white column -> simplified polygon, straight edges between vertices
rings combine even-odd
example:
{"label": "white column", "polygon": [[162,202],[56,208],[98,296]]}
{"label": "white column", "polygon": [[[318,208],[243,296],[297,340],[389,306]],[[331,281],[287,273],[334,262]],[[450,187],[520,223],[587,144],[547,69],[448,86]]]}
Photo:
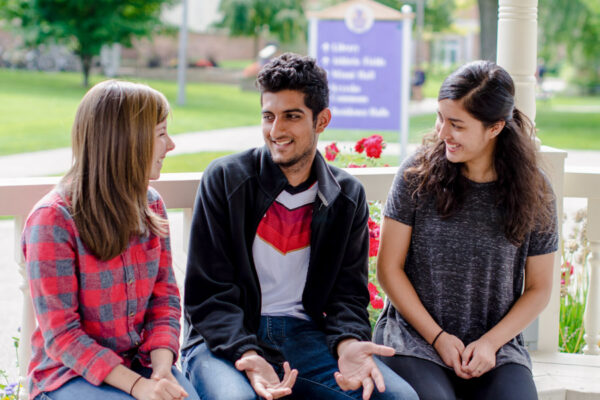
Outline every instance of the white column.
{"label": "white column", "polygon": [[183,208],[183,233],[182,238],[183,252],[187,254],[189,250],[189,244],[190,234],[193,216],[193,208]]}
{"label": "white column", "polygon": [[177,105],[185,105],[186,101],[185,91],[186,83],[187,57],[188,17],[188,0],[182,0],[182,18],[179,35],[178,64],[178,69],[177,78],[178,84]]}
{"label": "white column", "polygon": [[[403,5],[402,12],[404,17],[402,21],[402,39],[401,50],[402,54],[400,98],[400,108],[399,112],[400,120],[400,143],[401,147],[400,154],[400,160],[402,161],[407,157],[408,151],[409,121],[409,117],[408,113],[411,87],[411,56],[412,50],[411,46],[412,40],[412,24],[414,16],[410,5]],[[418,48],[420,43],[416,43]]]}
{"label": "white column", "polygon": [[[556,254],[554,261],[553,272],[553,285],[549,302],[538,318],[537,347],[538,351],[543,352],[554,353],[558,351],[559,335],[560,295],[561,280],[560,273],[561,256],[560,251],[561,247],[559,243],[559,249]],[[553,188],[556,198],[557,204],[558,226],[558,232],[562,232],[562,226],[563,204],[564,195],[565,159],[568,154],[564,151],[542,146],[539,154],[541,163],[547,173]],[[559,237],[561,241],[563,237]]]}
{"label": "white column", "polygon": [[535,89],[536,81],[535,77],[537,57],[537,0],[499,0],[498,42],[497,51],[497,62],[510,73],[515,83],[516,91],[516,106],[534,122],[536,113],[535,102]]}
{"label": "white column", "polygon": [[[537,0],[499,0],[499,9],[497,62],[510,73],[514,81],[516,92],[515,105],[535,123],[536,112],[535,91],[536,81],[535,77],[537,57]],[[560,303],[560,254],[556,255],[553,271],[553,287],[550,301],[547,307],[539,317],[538,350],[544,352],[556,352],[558,348],[558,338]],[[564,152],[546,148],[541,150],[540,154],[550,169],[549,173],[554,190],[557,196],[559,221],[559,230],[562,219],[562,192],[564,177]]]}
{"label": "white column", "polygon": [[318,51],[317,47],[318,43],[318,19],[313,17],[309,19],[308,49],[308,55],[316,59],[317,57]]}
{"label": "white column", "polygon": [[27,370],[31,354],[31,346],[30,337],[36,325],[28,283],[24,259],[21,247],[21,233],[23,229],[25,220],[25,216],[15,216],[14,234],[15,252],[14,252],[16,261],[19,266],[19,271],[22,277],[22,281],[20,288],[23,294],[23,303],[21,325],[18,354],[19,360],[19,380],[22,385],[20,396],[21,400],[27,399],[28,395],[26,379],[27,377]]}
{"label": "white column", "polygon": [[589,285],[584,317],[584,322],[585,332],[584,338],[586,345],[582,351],[586,354],[592,354],[596,355],[600,354],[599,342],[600,340],[600,199],[594,198],[595,199],[588,199],[588,216],[587,232],[590,248],[590,253],[589,260],[590,270]]}

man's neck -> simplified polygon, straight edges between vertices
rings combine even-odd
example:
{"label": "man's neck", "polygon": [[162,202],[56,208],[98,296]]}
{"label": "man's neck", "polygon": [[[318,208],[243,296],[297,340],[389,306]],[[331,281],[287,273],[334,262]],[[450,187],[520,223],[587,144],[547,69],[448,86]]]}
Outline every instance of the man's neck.
{"label": "man's neck", "polygon": [[280,167],[287,180],[290,185],[294,187],[299,185],[306,181],[310,176],[312,165],[314,161],[314,157],[311,159],[303,162],[289,167]]}

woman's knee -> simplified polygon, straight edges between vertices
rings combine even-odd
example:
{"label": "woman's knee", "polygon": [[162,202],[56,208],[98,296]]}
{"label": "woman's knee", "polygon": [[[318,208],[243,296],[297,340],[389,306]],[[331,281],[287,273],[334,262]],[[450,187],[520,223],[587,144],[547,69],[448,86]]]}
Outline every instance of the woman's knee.
{"label": "woman's knee", "polygon": [[132,400],[130,395],[116,388],[106,384],[103,384],[96,386],[88,382],[83,377],[78,377],[67,382],[57,389],[53,391],[43,393],[36,397],[36,400],[70,400],[75,399],[98,400]]}
{"label": "woman's knee", "polygon": [[375,361],[384,379],[385,386],[385,390],[383,393],[379,393],[375,387],[373,398],[377,400],[397,399],[410,400],[419,400],[419,397],[413,387],[404,379],[379,359],[375,357]]}
{"label": "woman's knee", "polygon": [[[388,380],[397,384],[403,383],[415,392],[414,397],[407,397],[408,398],[417,398],[423,400],[456,400],[454,387],[444,368],[430,361],[408,356],[395,356],[393,357],[383,357],[379,360],[385,364],[389,371],[399,377],[400,381],[396,380],[386,379],[386,389],[388,385]],[[405,395],[410,396],[410,394]]]}
{"label": "woman's knee", "polygon": [[497,400],[510,398],[526,400],[534,400],[538,399],[537,392],[531,371],[523,365],[512,363],[508,363],[500,366],[483,375],[477,382],[476,389],[472,398],[483,398],[493,400]]}

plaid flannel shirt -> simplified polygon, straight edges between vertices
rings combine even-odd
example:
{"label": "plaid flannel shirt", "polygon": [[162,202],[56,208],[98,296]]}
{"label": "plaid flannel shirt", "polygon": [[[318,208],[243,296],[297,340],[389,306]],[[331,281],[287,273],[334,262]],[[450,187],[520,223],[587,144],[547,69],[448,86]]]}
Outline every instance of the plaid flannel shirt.
{"label": "plaid flannel shirt", "polygon": [[[27,220],[22,238],[31,294],[38,325],[32,336],[32,356],[29,366],[29,391],[31,400],[40,393],[57,389],[70,379],[81,376],[94,385],[99,385],[114,367],[121,363],[127,366],[137,357],[144,366],[150,366],[150,351],[160,348],[169,348],[177,358],[179,349],[180,317],[181,313],[179,293],[173,272],[169,237],[163,238],[151,233],[145,237],[134,237],[125,251],[111,260],[104,262],[92,255],[80,239],[76,226],[65,201],[57,191],[53,190],[37,203]],[[152,210],[166,218],[166,212],[163,201],[154,189],[149,188],[148,195],[149,206]]]}

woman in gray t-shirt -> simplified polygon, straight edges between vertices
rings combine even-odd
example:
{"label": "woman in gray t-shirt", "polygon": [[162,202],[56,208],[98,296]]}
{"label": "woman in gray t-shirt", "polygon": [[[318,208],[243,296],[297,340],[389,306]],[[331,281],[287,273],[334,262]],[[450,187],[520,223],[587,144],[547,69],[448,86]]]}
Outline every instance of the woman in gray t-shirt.
{"label": "woman in gray t-shirt", "polygon": [[514,107],[514,85],[508,73],[494,63],[479,61],[464,65],[445,80],[438,95],[438,114],[434,132],[417,152],[400,167],[386,203],[377,268],[378,278],[389,299],[375,330],[375,341],[395,348],[397,356],[382,359],[414,387],[421,399],[536,399],[537,395],[531,373],[531,362],[520,333],[544,308],[550,296],[553,262],[558,242],[554,197],[548,181],[537,166],[532,123]]}

